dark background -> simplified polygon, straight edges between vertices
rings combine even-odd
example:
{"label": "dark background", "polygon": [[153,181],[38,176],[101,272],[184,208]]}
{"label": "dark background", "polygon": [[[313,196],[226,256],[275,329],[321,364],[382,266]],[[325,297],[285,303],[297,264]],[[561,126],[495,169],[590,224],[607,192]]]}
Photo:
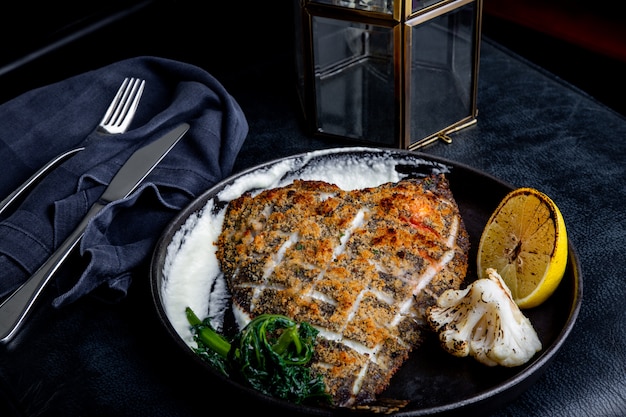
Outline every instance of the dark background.
{"label": "dark background", "polygon": [[[253,65],[261,50],[259,43],[276,45],[273,51],[276,59],[284,59],[287,77],[291,66],[292,16],[287,2],[219,2],[201,3],[188,0],[117,0],[81,2],[36,0],[25,2],[12,2],[10,10],[2,13],[0,19],[0,34],[3,46],[0,56],[0,103],[8,100],[32,88],[43,85],[132,56],[153,55],[177,59],[199,65],[218,77],[228,88],[228,75],[242,66]],[[626,69],[626,24],[613,2],[596,3],[579,1],[549,0],[484,0],[483,34],[500,43],[585,91],[622,114],[626,114],[626,83],[622,79]]]}

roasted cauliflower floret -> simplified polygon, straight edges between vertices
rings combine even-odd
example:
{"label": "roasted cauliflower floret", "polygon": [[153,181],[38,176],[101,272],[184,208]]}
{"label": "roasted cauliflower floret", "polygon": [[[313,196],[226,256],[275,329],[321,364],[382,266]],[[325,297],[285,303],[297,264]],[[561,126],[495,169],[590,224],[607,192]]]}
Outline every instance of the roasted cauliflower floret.
{"label": "roasted cauliflower floret", "polygon": [[530,321],[513,301],[510,291],[495,269],[487,269],[488,278],[480,279],[461,290],[447,290],[438,298],[437,304],[427,309],[427,319],[433,330],[437,332],[443,348],[450,353],[459,357],[471,356],[483,364],[490,366],[500,365],[510,367],[522,365],[532,358],[543,347]]}

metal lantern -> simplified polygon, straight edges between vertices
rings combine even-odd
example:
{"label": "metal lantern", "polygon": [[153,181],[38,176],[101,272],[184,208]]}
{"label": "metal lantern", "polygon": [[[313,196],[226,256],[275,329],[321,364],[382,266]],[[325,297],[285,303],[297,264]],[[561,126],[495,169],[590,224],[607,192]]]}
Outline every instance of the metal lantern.
{"label": "metal lantern", "polygon": [[391,147],[415,149],[440,139],[450,141],[450,133],[475,123],[482,8],[482,0],[411,0],[295,0],[296,62],[299,94],[307,123],[314,134],[345,138]]}

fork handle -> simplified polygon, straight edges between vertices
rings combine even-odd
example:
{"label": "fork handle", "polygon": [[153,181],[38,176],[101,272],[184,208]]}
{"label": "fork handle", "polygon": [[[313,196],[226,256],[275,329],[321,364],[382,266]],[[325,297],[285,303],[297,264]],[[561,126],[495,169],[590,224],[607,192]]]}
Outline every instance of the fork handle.
{"label": "fork handle", "polygon": [[17,332],[43,290],[54,274],[66,259],[71,252],[81,240],[88,223],[94,216],[104,208],[103,204],[96,202],[91,208],[76,228],[38,270],[23,284],[6,299],[0,306],[0,342],[5,343],[9,342]]}
{"label": "fork handle", "polygon": [[52,159],[43,166],[3,200],[0,203],[0,215],[11,206],[17,199],[34,185],[37,181],[51,170],[71,156],[85,149],[84,147],[78,147],[65,152]]}

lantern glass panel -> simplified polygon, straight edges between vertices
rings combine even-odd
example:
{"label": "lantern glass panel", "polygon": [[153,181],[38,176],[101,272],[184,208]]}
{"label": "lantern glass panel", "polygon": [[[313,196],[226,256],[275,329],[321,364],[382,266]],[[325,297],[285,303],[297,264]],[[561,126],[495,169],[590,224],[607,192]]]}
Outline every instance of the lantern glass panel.
{"label": "lantern glass panel", "polygon": [[474,15],[476,3],[468,3],[467,5],[412,27],[411,34],[410,100],[411,138],[422,138],[433,134],[471,115],[473,102],[472,83],[474,73],[475,23]]}
{"label": "lantern glass panel", "polygon": [[393,14],[393,0],[312,0],[311,2],[338,6],[348,8],[360,10]]}
{"label": "lantern glass panel", "polygon": [[312,24],[315,89],[317,120],[317,128],[319,132],[362,140],[392,145],[397,134],[394,107],[393,28],[356,22],[352,22],[317,16],[313,16]]}
{"label": "lantern glass panel", "polygon": [[425,8],[444,1],[445,0],[412,0],[412,12],[420,11],[421,10]]}

